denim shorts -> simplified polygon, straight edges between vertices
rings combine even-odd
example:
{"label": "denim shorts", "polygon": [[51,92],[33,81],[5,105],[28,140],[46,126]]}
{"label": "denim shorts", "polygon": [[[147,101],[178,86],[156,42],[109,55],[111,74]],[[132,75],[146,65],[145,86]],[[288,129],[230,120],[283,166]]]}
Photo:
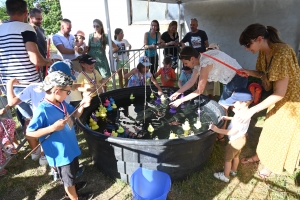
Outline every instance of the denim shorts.
{"label": "denim shorts", "polygon": [[230,97],[235,90],[239,88],[246,88],[248,83],[248,78],[240,76],[236,74],[233,78],[228,84],[224,84],[223,87],[223,91],[221,95],[220,99],[218,103],[222,105],[226,105],[225,100]]}
{"label": "denim shorts", "polygon": [[[31,107],[31,103],[29,102],[21,102],[21,103],[17,105],[17,107],[20,113],[22,114],[23,118],[28,119],[32,118],[33,113]],[[22,92],[25,88],[21,87],[14,87],[14,91],[15,95],[17,95]]]}

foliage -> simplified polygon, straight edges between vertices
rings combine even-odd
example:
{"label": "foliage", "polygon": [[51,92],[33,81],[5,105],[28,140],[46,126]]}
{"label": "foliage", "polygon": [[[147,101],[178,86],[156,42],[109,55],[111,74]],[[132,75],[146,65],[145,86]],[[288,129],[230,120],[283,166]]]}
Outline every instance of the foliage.
{"label": "foliage", "polygon": [[9,17],[7,13],[6,14],[6,10],[5,6],[1,6],[3,7],[0,7],[0,20],[3,21],[9,19]]}

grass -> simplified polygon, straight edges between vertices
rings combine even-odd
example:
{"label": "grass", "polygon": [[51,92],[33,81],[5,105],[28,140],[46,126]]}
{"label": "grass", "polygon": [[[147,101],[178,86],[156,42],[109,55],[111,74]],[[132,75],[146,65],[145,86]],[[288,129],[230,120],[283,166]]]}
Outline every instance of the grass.
{"label": "grass", "polygon": [[[259,179],[256,171],[262,167],[259,163],[240,165],[238,169],[238,176],[232,177],[230,183],[224,183],[214,178],[213,173],[222,169],[223,163],[223,156],[226,143],[221,143],[217,142],[214,146],[212,154],[205,166],[201,171],[191,174],[185,181],[172,183],[172,187],[168,195],[168,200],[172,200],[227,199],[256,199],[288,200],[300,199],[299,181],[300,173],[292,175],[286,174],[271,177],[266,181]],[[0,178],[0,199],[6,200],[15,199],[63,199],[64,191],[62,184],[58,181],[54,182],[50,174],[50,167],[39,166],[38,162],[33,161],[29,158],[25,160],[23,158],[30,151],[27,143],[24,149],[19,152],[6,168],[10,171],[8,174]],[[78,132],[78,137],[79,145],[82,151],[80,158],[80,162],[84,164],[85,168],[84,174],[79,179],[79,181],[84,180],[88,181],[88,185],[83,192],[93,191],[95,195],[95,199],[106,199],[116,200],[131,199],[132,197],[130,186],[119,180],[112,180],[103,174],[93,166],[93,161],[88,151],[88,148],[82,132]],[[265,117],[265,110],[253,116],[248,133],[247,143],[242,152],[241,157],[250,156],[254,154]]]}

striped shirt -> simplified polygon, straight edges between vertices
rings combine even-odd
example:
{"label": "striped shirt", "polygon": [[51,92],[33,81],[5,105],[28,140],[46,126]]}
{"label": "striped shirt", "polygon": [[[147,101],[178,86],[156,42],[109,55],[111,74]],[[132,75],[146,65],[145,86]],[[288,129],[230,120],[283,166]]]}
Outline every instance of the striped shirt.
{"label": "striped shirt", "polygon": [[34,64],[30,61],[28,53],[25,46],[26,42],[33,42],[37,43],[37,38],[35,30],[29,24],[17,21],[10,21],[0,25],[0,82],[5,83],[12,78],[16,78],[21,81],[32,82],[39,82],[39,78],[38,73]]}

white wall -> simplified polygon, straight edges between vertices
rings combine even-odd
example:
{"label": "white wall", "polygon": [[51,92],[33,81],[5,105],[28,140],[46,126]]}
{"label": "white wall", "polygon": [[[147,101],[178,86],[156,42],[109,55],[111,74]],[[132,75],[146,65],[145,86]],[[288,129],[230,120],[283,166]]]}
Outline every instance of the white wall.
{"label": "white wall", "polygon": [[261,24],[273,26],[280,31],[282,40],[290,45],[298,52],[298,50],[300,39],[300,0],[222,0],[211,0],[209,1],[203,1],[195,3],[190,3],[184,4],[184,13],[186,24],[189,24],[189,20],[193,17],[197,18],[199,22],[198,28],[206,31],[210,43],[216,42],[220,45],[222,50],[234,58],[244,67],[250,69],[255,69],[256,55],[252,55],[252,53],[244,50],[244,49],[239,43],[239,37],[243,30],[249,25],[253,23],[261,23]]}

